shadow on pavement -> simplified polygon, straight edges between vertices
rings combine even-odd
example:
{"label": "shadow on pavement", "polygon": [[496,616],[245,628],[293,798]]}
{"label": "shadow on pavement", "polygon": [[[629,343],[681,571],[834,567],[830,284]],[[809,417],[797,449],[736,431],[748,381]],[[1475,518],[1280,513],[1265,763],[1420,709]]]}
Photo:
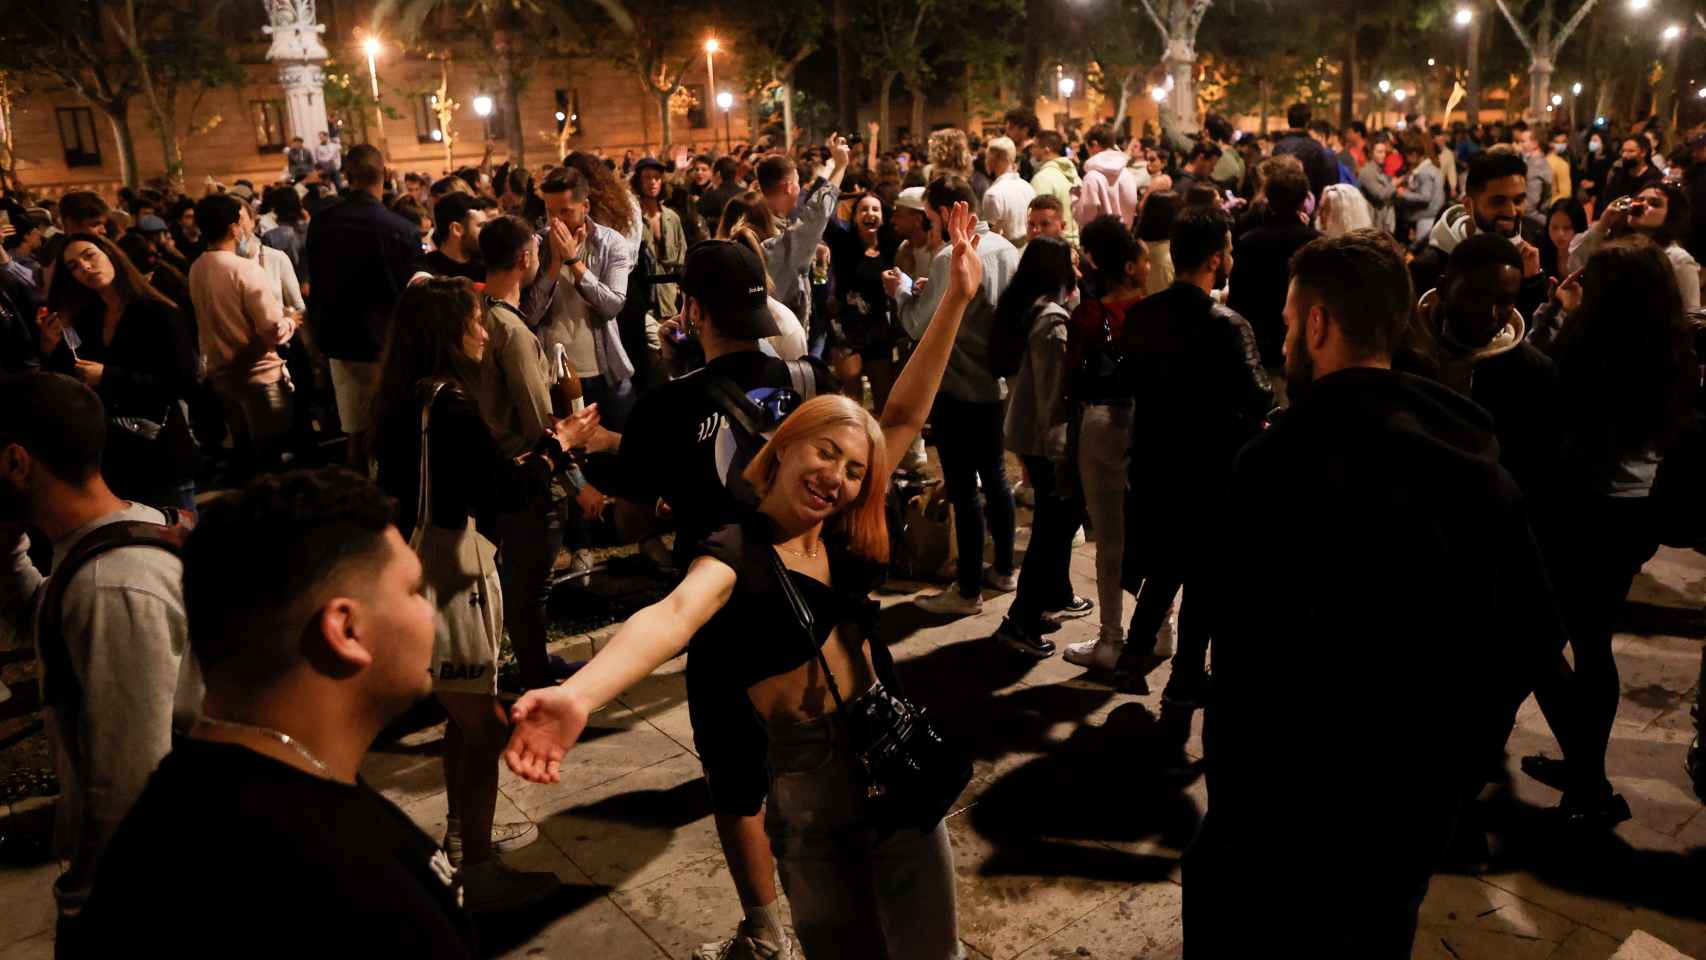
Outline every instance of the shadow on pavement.
{"label": "shadow on pavement", "polygon": [[524,946],[553,923],[610,892],[608,887],[585,884],[563,884],[552,896],[540,902],[518,910],[481,915],[474,918],[479,953],[485,957],[501,956]]}
{"label": "shadow on pavement", "polygon": [[1619,618],[1617,628],[1618,632],[1642,636],[1668,636],[1691,639],[1706,639],[1706,614],[1692,604],[1686,607],[1670,606],[1631,600],[1625,604]]}

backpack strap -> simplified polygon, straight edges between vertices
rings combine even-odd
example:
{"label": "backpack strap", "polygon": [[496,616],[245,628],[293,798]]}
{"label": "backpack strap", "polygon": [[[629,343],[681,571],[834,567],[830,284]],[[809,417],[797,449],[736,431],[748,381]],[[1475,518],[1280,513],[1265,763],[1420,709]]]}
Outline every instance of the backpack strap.
{"label": "backpack strap", "polygon": [[802,401],[813,399],[816,394],[816,380],[815,371],[808,362],[802,359],[785,361],[794,392],[800,397]]}
{"label": "backpack strap", "polygon": [[424,530],[430,521],[431,514],[430,507],[431,486],[430,479],[429,430],[433,405],[446,385],[445,381],[439,380],[423,384],[421,389],[422,397],[420,413],[420,447],[418,491],[415,531]]}
{"label": "backpack strap", "polygon": [[[72,715],[79,709],[82,698],[82,685],[73,666],[64,634],[63,603],[69,586],[83,566],[103,554],[126,547],[147,546],[162,549],[181,559],[184,544],[194,523],[193,515],[170,508],[160,508],[167,521],[163,524],[140,521],[121,521],[104,525],[81,538],[45,583],[36,623],[36,640],[41,669],[44,702]],[[77,745],[68,739],[65,745],[75,756]]]}
{"label": "backpack strap", "polygon": [[726,416],[733,424],[752,436],[759,437],[764,433],[764,413],[735,383],[726,377],[709,375],[708,393],[720,412]]}

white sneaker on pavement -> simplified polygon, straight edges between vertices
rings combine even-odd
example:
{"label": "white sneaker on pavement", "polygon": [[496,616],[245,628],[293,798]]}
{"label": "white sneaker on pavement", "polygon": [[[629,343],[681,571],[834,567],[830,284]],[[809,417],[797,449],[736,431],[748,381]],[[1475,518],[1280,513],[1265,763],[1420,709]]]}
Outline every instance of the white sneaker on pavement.
{"label": "white sneaker on pavement", "polygon": [[494,857],[481,863],[463,867],[460,872],[463,888],[465,907],[472,912],[514,910],[537,903],[549,897],[560,888],[561,883],[556,874],[547,872],[527,872],[515,870]]}
{"label": "white sneaker on pavement", "polygon": [[794,949],[792,938],[785,935],[782,944],[778,945],[748,933],[743,925],[737,932],[736,936],[728,940],[703,944],[693,954],[694,960],[798,960],[800,954]]}
{"label": "white sneaker on pavement", "polygon": [[[522,820],[512,822],[500,823],[494,822],[492,829],[492,847],[495,852],[508,853],[522,849],[537,840],[539,833],[537,825],[531,821]],[[460,868],[463,860],[463,849],[460,825],[458,821],[448,821],[445,838],[441,846],[445,851],[452,867]]]}
{"label": "white sneaker on pavement", "polygon": [[1016,591],[1018,580],[1016,571],[1005,574],[998,573],[993,567],[985,567],[983,578],[983,583],[991,589],[1001,593],[1011,593]]}
{"label": "white sneaker on pavement", "polygon": [[1153,650],[1155,656],[1161,658],[1169,658],[1175,652],[1176,638],[1175,616],[1170,612],[1158,631]]}
{"label": "white sneaker on pavement", "polygon": [[1100,638],[1069,645],[1063,656],[1067,663],[1093,670],[1104,671],[1112,671],[1117,663],[1125,648],[1125,642],[1106,640]]}
{"label": "white sneaker on pavement", "polygon": [[981,612],[981,596],[965,597],[956,586],[951,586],[939,593],[919,597],[914,602],[917,607],[931,614],[961,616],[974,615]]}

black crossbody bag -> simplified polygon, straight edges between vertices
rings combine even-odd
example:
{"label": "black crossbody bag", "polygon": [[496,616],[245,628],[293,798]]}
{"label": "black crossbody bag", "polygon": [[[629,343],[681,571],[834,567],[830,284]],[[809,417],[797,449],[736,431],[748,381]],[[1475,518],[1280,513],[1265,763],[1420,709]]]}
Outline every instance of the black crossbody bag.
{"label": "black crossbody bag", "polygon": [[816,637],[814,616],[799,594],[781,557],[771,550],[771,561],[791,609],[825,676],[838,713],[851,728],[856,756],[864,774],[869,820],[880,829],[908,828],[931,831],[947,814],[972,777],[970,756],[946,740],[929,718],[925,709],[884,689],[860,699],[852,712],[847,709]]}

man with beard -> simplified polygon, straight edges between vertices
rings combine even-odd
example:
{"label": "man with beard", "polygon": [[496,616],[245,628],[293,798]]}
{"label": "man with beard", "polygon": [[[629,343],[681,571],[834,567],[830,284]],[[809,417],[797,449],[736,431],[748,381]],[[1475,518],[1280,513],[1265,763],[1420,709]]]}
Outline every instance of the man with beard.
{"label": "man with beard", "polygon": [[421,257],[418,269],[440,277],[462,277],[481,284],[486,280],[486,268],[480,257],[479,235],[482,227],[495,212],[495,203],[489,199],[461,193],[444,196],[433,209],[433,227],[432,238],[435,249]]}
{"label": "man with beard", "polygon": [[[1431,873],[1451,833],[1455,811],[1488,752],[1499,747],[1536,666],[1558,650],[1557,613],[1517,488],[1498,460],[1489,416],[1468,399],[1434,382],[1392,371],[1392,355],[1413,306],[1403,252],[1389,236],[1362,231],[1313,241],[1295,256],[1285,315],[1290,410],[1239,454],[1228,501],[1239,505],[1213,542],[1215,684],[1205,720],[1208,808],[1202,831],[1183,864],[1186,957],[1253,956],[1270,948],[1272,926],[1311,910],[1320,890],[1331,884],[1343,919],[1311,946],[1315,955],[1336,958],[1408,958]],[[1349,794],[1333,792],[1354,771]]]}
{"label": "man with beard", "polygon": [[1527,318],[1548,298],[1548,283],[1541,267],[1539,249],[1520,238],[1521,217],[1528,187],[1528,164],[1514,152],[1488,150],[1477,155],[1469,164],[1465,202],[1448,207],[1436,221],[1427,238],[1427,248],[1411,262],[1409,270],[1415,291],[1426,291],[1437,287],[1451,252],[1466,238],[1477,233],[1495,234],[1509,240],[1520,253],[1523,265],[1522,280],[1516,307]]}
{"label": "man with beard", "polygon": [[[1173,285],[1139,302],[1127,315],[1120,344],[1125,358],[1121,373],[1134,400],[1127,499],[1124,581],[1137,595],[1122,672],[1153,653],[1155,639],[1181,586],[1199,583],[1208,556],[1203,549],[1228,502],[1223,496],[1236,452],[1260,427],[1274,399],[1250,325],[1242,316],[1216,302],[1210,292],[1224,285],[1234,259],[1229,217],[1215,207],[1181,211],[1169,235],[1175,278]],[[1200,704],[1207,688],[1208,608],[1190,585],[1180,616],[1177,649],[1163,700],[1183,706]]]}

